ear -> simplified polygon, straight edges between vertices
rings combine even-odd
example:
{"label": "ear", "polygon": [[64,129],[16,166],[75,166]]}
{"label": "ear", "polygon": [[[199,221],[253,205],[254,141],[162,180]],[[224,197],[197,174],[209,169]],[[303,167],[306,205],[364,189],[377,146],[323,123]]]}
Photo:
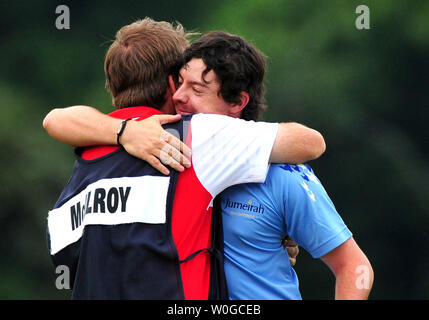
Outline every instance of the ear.
{"label": "ear", "polygon": [[249,95],[247,92],[243,91],[240,94],[240,99],[239,103],[235,104],[233,104],[229,110],[230,110],[230,116],[237,117],[239,118],[241,115],[242,110],[245,108],[248,103],[250,99]]}
{"label": "ear", "polygon": [[172,95],[174,95],[174,94],[177,90],[174,80],[172,75],[169,75],[168,79],[169,83],[169,86],[172,92]]}

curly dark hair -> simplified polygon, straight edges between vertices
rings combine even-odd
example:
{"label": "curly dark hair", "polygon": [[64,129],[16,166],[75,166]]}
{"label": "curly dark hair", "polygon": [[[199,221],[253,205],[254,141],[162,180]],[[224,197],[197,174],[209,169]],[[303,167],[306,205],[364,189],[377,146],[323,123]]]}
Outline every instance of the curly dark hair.
{"label": "curly dark hair", "polygon": [[242,112],[241,118],[248,120],[257,120],[262,112],[266,107],[264,97],[265,96],[264,79],[266,68],[265,56],[251,44],[239,36],[220,31],[212,31],[204,34],[198,39],[193,42],[184,52],[184,61],[187,63],[194,58],[198,58],[202,59],[206,66],[203,77],[211,70],[214,71],[220,83],[220,89],[219,93],[226,102],[231,103],[240,103],[241,91],[248,92],[250,100]]}

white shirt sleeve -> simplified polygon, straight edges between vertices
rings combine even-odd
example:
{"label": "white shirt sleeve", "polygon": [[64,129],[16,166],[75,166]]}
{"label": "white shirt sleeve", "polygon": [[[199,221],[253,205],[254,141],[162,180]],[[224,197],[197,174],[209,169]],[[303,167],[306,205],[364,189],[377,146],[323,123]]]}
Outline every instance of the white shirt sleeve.
{"label": "white shirt sleeve", "polygon": [[237,184],[252,182],[264,182],[268,171],[269,159],[278,130],[278,123],[247,121],[222,115],[212,114],[198,114],[191,118],[190,127],[192,138],[192,158],[194,169],[198,178],[206,190],[214,197],[228,187]]}

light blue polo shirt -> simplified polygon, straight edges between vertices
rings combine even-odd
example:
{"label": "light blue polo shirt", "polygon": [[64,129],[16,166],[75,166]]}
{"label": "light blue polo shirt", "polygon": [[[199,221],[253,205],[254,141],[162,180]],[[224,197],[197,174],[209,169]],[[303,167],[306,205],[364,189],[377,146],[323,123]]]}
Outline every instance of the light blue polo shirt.
{"label": "light blue polo shirt", "polygon": [[281,242],[287,234],[315,258],[323,256],[349,239],[353,235],[344,223],[322,185],[309,165],[299,165],[278,164],[270,166],[265,183],[250,183],[233,186],[221,193],[222,202],[225,254],[225,271],[231,300],[274,300],[278,299],[287,300],[301,299],[298,279],[295,271],[290,265],[288,255]]}

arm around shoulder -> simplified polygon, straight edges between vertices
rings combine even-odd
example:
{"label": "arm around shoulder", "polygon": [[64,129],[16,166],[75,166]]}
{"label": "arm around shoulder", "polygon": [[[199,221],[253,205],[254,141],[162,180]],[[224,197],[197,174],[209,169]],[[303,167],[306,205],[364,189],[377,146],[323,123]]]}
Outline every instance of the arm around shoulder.
{"label": "arm around shoulder", "polygon": [[270,157],[270,162],[275,163],[301,163],[318,158],[326,151],[326,145],[323,136],[317,131],[298,123],[291,122],[289,123],[280,123],[272,151]]}
{"label": "arm around shoulder", "polygon": [[65,108],[56,108],[50,111],[43,120],[43,127],[49,134],[53,138],[71,146],[89,146],[99,144],[113,145],[116,144],[116,137],[115,133],[121,121],[120,119],[116,119],[109,116],[92,107],[86,106],[74,106]]}
{"label": "arm around shoulder", "polygon": [[[127,152],[136,157],[148,162],[154,167],[165,174],[169,173],[167,168],[161,163],[167,164],[179,171],[184,171],[183,165],[189,168],[191,152],[187,146],[171,134],[164,130],[161,125],[166,123],[175,122],[180,119],[180,115],[155,115],[141,121],[129,121],[121,136],[121,143]],[[93,107],[85,106],[73,106],[65,108],[57,108],[50,111],[45,118],[43,122],[43,126],[48,133],[55,139],[72,146],[117,145],[117,135],[118,129],[123,119],[114,118],[101,112]]]}

